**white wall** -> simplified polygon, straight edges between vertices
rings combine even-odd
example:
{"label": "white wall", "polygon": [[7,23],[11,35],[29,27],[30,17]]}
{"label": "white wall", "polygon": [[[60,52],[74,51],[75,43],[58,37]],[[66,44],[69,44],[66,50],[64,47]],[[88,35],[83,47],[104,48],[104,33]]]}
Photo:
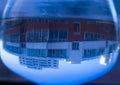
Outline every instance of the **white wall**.
{"label": "white wall", "polygon": [[6,42],[6,45],[15,46],[16,47],[20,47],[20,43],[16,43],[10,42]]}

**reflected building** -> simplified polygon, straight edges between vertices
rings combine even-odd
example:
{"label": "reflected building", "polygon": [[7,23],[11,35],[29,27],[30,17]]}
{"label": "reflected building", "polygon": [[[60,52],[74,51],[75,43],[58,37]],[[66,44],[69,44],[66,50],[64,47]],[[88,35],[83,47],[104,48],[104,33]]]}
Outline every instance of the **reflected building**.
{"label": "reflected building", "polygon": [[[113,22],[111,21],[98,20],[88,19],[84,19],[56,18],[19,18],[21,19],[13,18],[8,18],[4,23],[4,48],[10,52],[14,53],[15,54],[19,54],[22,56],[22,55],[27,56],[34,59],[34,55],[36,57],[42,58],[43,61],[45,59],[43,58],[53,59],[54,62],[54,59],[66,59],[67,61],[71,61],[71,63],[76,64],[77,64],[84,60],[88,60],[92,59],[97,58],[101,55],[104,55],[112,52],[116,47],[116,35],[115,26]],[[22,62],[22,58],[21,56],[20,59]],[[41,62],[39,60],[35,62]]]}
{"label": "reflected building", "polygon": [[[3,29],[3,40],[1,50],[1,59],[3,62],[11,71],[16,73],[22,77],[31,81],[38,84],[49,84],[60,85],[58,84],[66,85],[64,84],[71,85],[69,84],[76,85],[83,84],[101,76],[102,76],[106,73],[111,70],[117,59],[118,52],[116,38],[116,30],[114,21],[109,4],[112,4],[112,2],[110,3],[106,0],[106,3],[102,1],[94,0],[87,0],[89,1],[83,0],[50,0],[52,1],[46,0],[12,0],[7,4],[6,11],[4,14],[2,23]],[[95,69],[89,69],[93,67]]]}
{"label": "reflected building", "polygon": [[29,68],[39,69],[48,68],[52,68],[57,69],[59,65],[59,61],[56,59],[46,58],[34,57],[30,57],[24,56],[26,57],[20,56],[19,59],[21,65],[24,65],[28,67]]}

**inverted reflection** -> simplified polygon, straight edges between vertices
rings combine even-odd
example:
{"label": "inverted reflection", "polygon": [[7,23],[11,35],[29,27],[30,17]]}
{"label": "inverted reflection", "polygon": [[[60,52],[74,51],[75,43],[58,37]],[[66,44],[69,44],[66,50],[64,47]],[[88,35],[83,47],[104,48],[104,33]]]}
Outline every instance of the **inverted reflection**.
{"label": "inverted reflection", "polygon": [[1,49],[1,59],[6,66],[12,71],[26,79],[38,84],[45,85],[75,85],[82,84],[97,78],[101,76],[110,71],[115,64],[117,57],[119,48],[117,41],[117,23],[115,19],[116,17],[112,16],[111,9],[114,13],[114,6],[108,6],[113,4],[108,2],[109,0],[98,1],[94,0],[49,0],[51,1],[45,0],[9,0],[5,8],[2,19],[3,39],[3,45]]}
{"label": "inverted reflection", "polygon": [[99,60],[100,58],[100,64],[106,65],[111,61],[112,57],[112,53],[116,50],[117,46],[116,37],[116,33],[114,23],[111,21],[100,20],[86,19],[80,19],[60,18],[19,18],[21,19],[14,18],[10,18],[5,21],[4,22],[4,33],[3,31],[4,38],[3,36],[4,44],[4,49],[9,52],[11,53],[19,56],[19,60],[21,65],[24,65],[30,68],[40,69],[45,68],[54,68],[58,69],[59,67],[59,60],[64,60],[70,64],[81,64],[82,61],[86,61],[98,58]]}
{"label": "inverted reflection", "polygon": [[[77,61],[77,63],[73,63],[72,58],[71,60],[64,58],[55,58],[45,57],[27,56],[26,54],[22,54],[16,53],[12,51],[7,49],[5,47],[1,49],[1,58],[5,65],[14,72],[26,79],[27,79],[35,83],[39,84],[48,85],[53,84],[57,85],[66,84],[73,85],[82,84],[86,82],[90,81],[99,77],[110,71],[114,64],[115,64],[117,57],[116,57],[118,54],[118,50],[115,50],[111,52],[113,53],[105,54],[101,54],[98,56],[93,58],[89,58],[84,60],[82,60],[78,63]],[[75,62],[75,58],[74,61]],[[71,79],[68,79],[69,78]]]}

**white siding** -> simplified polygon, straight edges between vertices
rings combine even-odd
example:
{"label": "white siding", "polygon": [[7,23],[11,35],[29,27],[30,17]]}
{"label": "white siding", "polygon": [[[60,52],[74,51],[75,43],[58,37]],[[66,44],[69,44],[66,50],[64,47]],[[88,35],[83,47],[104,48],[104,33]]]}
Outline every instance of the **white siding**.
{"label": "white siding", "polygon": [[48,45],[48,49],[68,49],[69,48],[69,44],[71,43],[67,42],[57,42],[55,43],[49,43]]}
{"label": "white siding", "polygon": [[26,48],[37,49],[47,49],[47,43],[46,42],[42,42],[40,43],[26,43]]}
{"label": "white siding", "polygon": [[16,47],[20,47],[20,43],[16,43],[10,42],[6,42],[6,45],[15,46]]}

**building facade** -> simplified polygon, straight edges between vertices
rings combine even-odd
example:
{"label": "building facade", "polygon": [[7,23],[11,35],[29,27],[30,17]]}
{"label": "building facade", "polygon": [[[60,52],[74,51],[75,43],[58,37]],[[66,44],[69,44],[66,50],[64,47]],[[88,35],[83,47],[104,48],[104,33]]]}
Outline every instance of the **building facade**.
{"label": "building facade", "polygon": [[26,56],[34,56],[46,58],[52,58],[63,59],[67,59],[68,61],[72,61],[72,63],[79,63],[83,60],[87,60],[93,58],[91,59],[98,57],[99,55],[103,55],[103,54],[112,52],[113,48],[114,50],[116,46],[116,31],[114,23],[111,21],[96,20],[88,19],[79,19],[61,18],[9,18],[11,19],[7,19],[4,23],[4,47],[5,49],[9,49],[11,52],[19,54],[26,54]]}
{"label": "building facade", "polygon": [[42,70],[44,68],[49,68],[58,69],[59,63],[59,61],[55,59],[47,58],[31,57],[27,56],[29,57],[25,56],[24,58],[24,56],[20,56],[19,59],[20,64],[28,67],[29,68],[38,69]]}

